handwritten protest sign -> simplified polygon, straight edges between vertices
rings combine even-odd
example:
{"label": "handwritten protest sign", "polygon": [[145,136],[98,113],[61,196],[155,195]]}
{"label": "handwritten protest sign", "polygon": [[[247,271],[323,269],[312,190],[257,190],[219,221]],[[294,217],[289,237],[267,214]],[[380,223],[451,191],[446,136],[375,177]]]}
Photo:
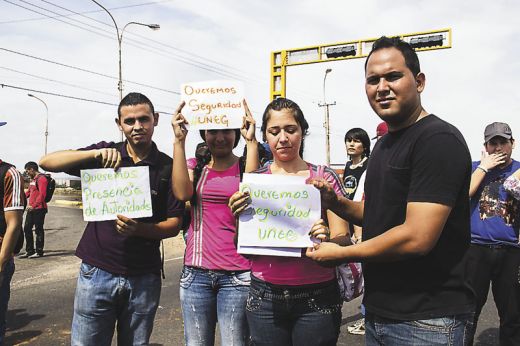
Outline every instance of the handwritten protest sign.
{"label": "handwritten protest sign", "polygon": [[84,221],[94,221],[115,220],[118,213],[131,218],[149,217],[153,215],[152,208],[149,178],[149,171],[147,166],[141,166],[139,167],[131,167],[121,168],[117,171],[110,169],[97,169],[81,170],[81,178],[83,209]]}
{"label": "handwritten protest sign", "polygon": [[244,91],[243,83],[236,81],[219,80],[215,81],[210,81],[181,84],[181,99],[186,102],[183,113],[189,123],[190,127],[197,129],[216,129],[239,128],[242,126],[243,117],[245,113],[242,101],[244,97]]}
{"label": "handwritten protest sign", "polygon": [[271,175],[271,183],[265,183],[265,179],[259,177],[259,182],[256,182],[253,174],[248,177],[248,182],[241,183],[240,187],[241,191],[249,191],[252,202],[239,218],[239,235],[238,244],[244,248],[255,247],[276,247],[301,248],[312,246],[312,242],[308,234],[312,226],[321,216],[321,207],[319,191],[311,185],[302,184],[300,178],[295,176],[297,183],[287,184],[287,178],[283,184],[273,184]]}

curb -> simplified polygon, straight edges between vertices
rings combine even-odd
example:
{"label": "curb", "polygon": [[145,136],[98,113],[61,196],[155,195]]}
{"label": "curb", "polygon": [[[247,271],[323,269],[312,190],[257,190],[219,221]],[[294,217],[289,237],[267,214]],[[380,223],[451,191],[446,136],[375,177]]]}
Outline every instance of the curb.
{"label": "curb", "polygon": [[72,207],[82,208],[82,202],[80,201],[61,200],[56,200],[52,202],[54,203],[53,204]]}

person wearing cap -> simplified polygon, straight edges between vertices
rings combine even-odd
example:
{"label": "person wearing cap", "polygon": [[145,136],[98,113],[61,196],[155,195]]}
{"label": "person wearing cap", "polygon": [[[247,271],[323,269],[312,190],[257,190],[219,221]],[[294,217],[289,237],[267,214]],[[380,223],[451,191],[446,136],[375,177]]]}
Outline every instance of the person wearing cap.
{"label": "person wearing cap", "polygon": [[62,171],[79,177],[81,169],[111,168],[116,170],[120,167],[148,167],[152,207],[152,217],[132,219],[122,215],[117,215],[117,220],[95,221],[88,223],[76,250],[76,256],[82,259],[79,272],[74,302],[74,311],[71,333],[71,345],[110,345],[117,327],[117,345],[148,345],[159,303],[162,285],[161,272],[163,268],[160,250],[160,240],[179,234],[185,204],[174,198],[171,188],[171,176],[172,158],[158,149],[152,138],[159,119],[150,100],[143,93],[128,93],[120,102],[115,122],[127,139],[122,143],[101,142],[76,150],[63,150],[46,155],[40,161],[40,166],[47,171],[56,172]]}
{"label": "person wearing cap", "polygon": [[493,122],[486,127],[484,133],[484,150],[480,161],[474,162],[469,194],[470,198],[471,218],[471,245],[467,254],[468,258],[468,279],[476,294],[477,300],[474,324],[476,327],[481,310],[487,300],[490,283],[491,283],[493,295],[500,320],[499,339],[501,345],[520,345],[520,250],[519,237],[520,215],[520,201],[506,190],[506,180],[513,176],[520,167],[520,163],[511,157],[515,143],[511,129],[507,123]]}
{"label": "person wearing cap", "polygon": [[389,132],[376,143],[372,151],[366,174],[364,201],[358,202],[337,196],[325,181],[316,180],[312,183],[321,191],[322,205],[343,218],[363,226],[363,241],[349,246],[342,246],[329,242],[320,242],[307,250],[307,256],[325,264],[358,261],[362,262],[365,285],[363,301],[366,310],[365,323],[365,342],[366,346],[379,345],[411,346],[416,345],[466,345],[468,336],[472,329],[475,304],[474,293],[466,281],[466,265],[465,254],[470,244],[470,227],[468,198],[471,170],[471,156],[463,136],[457,128],[425,110],[421,101],[421,95],[425,88],[426,78],[421,70],[417,54],[409,44],[396,37],[381,37],[375,41],[365,63],[365,91],[371,107],[381,120],[387,123]]}
{"label": "person wearing cap", "polygon": [[384,135],[388,132],[388,127],[387,123],[383,121],[379,124],[378,125],[376,129],[376,136],[371,139],[373,140],[378,140]]}
{"label": "person wearing cap", "polygon": [[[10,283],[15,270],[15,266],[13,258],[15,245],[21,233],[23,214],[26,203],[25,195],[23,189],[23,179],[19,171],[12,165],[0,159],[0,345],[4,345],[4,339],[6,328],[6,316],[10,294]],[[6,122],[0,122],[0,126],[6,125]]]}

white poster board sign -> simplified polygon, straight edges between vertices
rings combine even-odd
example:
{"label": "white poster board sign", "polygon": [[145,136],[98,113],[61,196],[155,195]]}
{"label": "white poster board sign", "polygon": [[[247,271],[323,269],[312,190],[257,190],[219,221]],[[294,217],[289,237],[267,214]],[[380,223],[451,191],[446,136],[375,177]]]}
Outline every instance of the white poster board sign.
{"label": "white poster board sign", "polygon": [[[319,191],[311,185],[301,183],[301,177],[296,177],[295,183],[272,183],[274,179],[271,175],[271,183],[266,183],[264,177],[259,178],[259,183],[255,182],[256,176],[263,176],[252,174],[247,176],[247,181],[240,184],[240,191],[249,191],[251,199],[251,204],[239,217],[239,233],[238,244],[242,247],[272,247],[301,248],[309,247],[313,244],[308,233],[313,225],[321,216],[321,203]],[[283,181],[288,182],[285,176]]]}
{"label": "white poster board sign", "polygon": [[83,216],[85,221],[94,221],[115,220],[118,214],[131,218],[149,217],[153,215],[151,199],[149,173],[148,166],[140,166],[138,167],[130,167],[120,168],[117,172],[110,168],[81,170],[81,179],[83,210]]}
{"label": "white poster board sign", "polygon": [[190,127],[194,129],[226,129],[241,128],[245,111],[242,103],[244,96],[244,87],[242,82],[225,80],[216,80],[181,84],[181,100],[186,102],[182,112],[188,122]]}

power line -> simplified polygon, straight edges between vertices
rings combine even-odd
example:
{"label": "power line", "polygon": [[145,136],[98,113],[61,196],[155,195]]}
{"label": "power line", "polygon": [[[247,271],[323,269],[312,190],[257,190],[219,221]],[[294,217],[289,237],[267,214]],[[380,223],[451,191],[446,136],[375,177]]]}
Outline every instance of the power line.
{"label": "power line", "polygon": [[[159,4],[161,3],[174,1],[172,0],[164,0],[160,1],[154,1],[143,3],[124,6],[109,8],[109,10],[114,11],[115,11],[128,8],[144,6]],[[37,21],[44,20],[49,18],[44,16],[44,17],[25,19],[8,21],[0,22],[0,25],[4,24],[23,23],[21,22]],[[92,10],[90,11],[82,12],[82,14],[92,13],[103,12],[103,10]],[[75,15],[76,14],[72,14],[68,15],[60,15],[56,16],[57,18],[62,17],[70,17]]]}
{"label": "power line", "polygon": [[6,67],[0,66],[0,70],[1,69],[16,73],[21,74],[35,78],[52,82],[56,83],[75,88],[84,90],[100,94],[107,96],[118,96],[116,95],[108,95],[108,94],[94,89],[88,88],[73,84],[48,78],[41,76],[36,75],[13,69]]}
{"label": "power line", "polygon": [[[91,74],[115,80],[118,80],[118,78],[113,76],[75,66],[66,64],[59,62],[39,57],[24,53],[12,50],[6,48],[0,47],[0,50],[30,58],[64,67]],[[132,81],[125,80],[125,82],[149,88],[156,90],[174,94],[179,95],[181,94],[178,92],[156,87],[150,85]]]}
{"label": "power line", "polygon": [[[81,101],[94,103],[112,106],[119,106],[119,104],[96,100],[80,97],[62,94],[51,92],[16,86],[8,84],[0,83],[1,88],[8,88],[30,92],[32,92],[46,95],[59,97],[76,100]],[[172,112],[157,111],[157,113],[164,114],[172,114]]]}

